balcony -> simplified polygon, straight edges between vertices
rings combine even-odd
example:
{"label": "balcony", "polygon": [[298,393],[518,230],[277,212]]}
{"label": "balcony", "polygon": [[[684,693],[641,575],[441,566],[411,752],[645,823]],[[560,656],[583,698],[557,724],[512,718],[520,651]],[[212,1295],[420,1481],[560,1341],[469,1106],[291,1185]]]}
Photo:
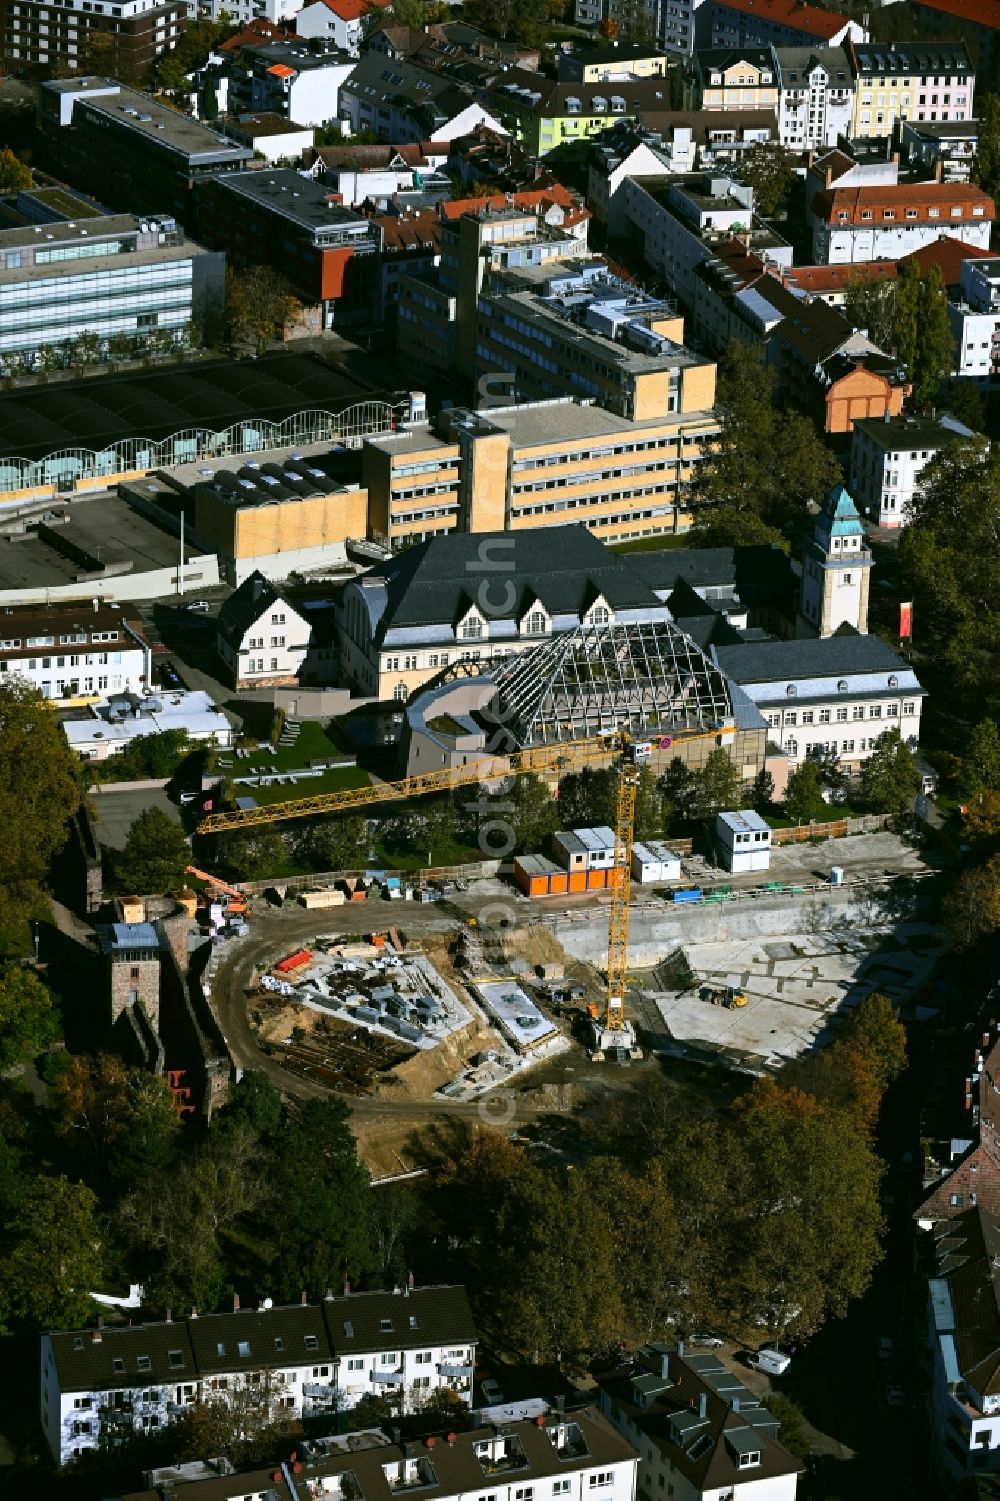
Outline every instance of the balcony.
{"label": "balcony", "polygon": [[390,1491],[394,1493],[408,1491],[437,1485],[437,1476],[429,1459],[425,1455],[415,1458],[409,1457],[383,1468]]}
{"label": "balcony", "polygon": [[443,1362],[438,1365],[438,1374],[445,1379],[470,1379],[474,1373],[472,1364],[463,1364]]}
{"label": "balcony", "polygon": [[512,1435],[501,1435],[494,1439],[483,1441],[475,1446],[475,1452],[485,1476],[491,1476],[527,1467],[527,1459],[519,1439]]}
{"label": "balcony", "polygon": [[371,1373],[372,1380],[378,1384],[396,1385],[402,1382],[404,1374],[403,1369],[375,1368]]}
{"label": "balcony", "polygon": [[323,1382],[307,1382],[302,1385],[303,1396],[311,1400],[328,1400],[332,1401],[335,1395],[335,1388],[331,1383]]}

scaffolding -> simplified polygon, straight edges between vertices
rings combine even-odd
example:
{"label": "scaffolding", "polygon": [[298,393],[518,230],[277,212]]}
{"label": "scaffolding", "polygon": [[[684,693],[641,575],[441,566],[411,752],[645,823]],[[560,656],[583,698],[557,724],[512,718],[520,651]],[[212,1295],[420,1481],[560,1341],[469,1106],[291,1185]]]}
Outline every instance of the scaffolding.
{"label": "scaffolding", "polygon": [[724,675],[683,631],[669,621],[582,626],[508,660],[489,672],[498,692],[490,713],[522,747],[546,745],[623,730],[647,735],[731,726],[733,719],[732,701]]}

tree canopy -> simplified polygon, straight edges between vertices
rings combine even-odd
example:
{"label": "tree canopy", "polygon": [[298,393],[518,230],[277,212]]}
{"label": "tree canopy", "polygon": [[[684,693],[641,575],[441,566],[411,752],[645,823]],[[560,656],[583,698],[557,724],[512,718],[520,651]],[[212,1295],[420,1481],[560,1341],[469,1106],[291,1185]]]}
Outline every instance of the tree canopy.
{"label": "tree canopy", "polygon": [[154,805],[143,811],[130,827],[117,867],[118,881],[123,890],[143,894],[166,892],[183,884],[185,870],[191,859],[191,852],[179,821]]}
{"label": "tree canopy", "polygon": [[883,732],[877,737],[874,748],[862,766],[860,778],[861,795],[866,805],[873,811],[900,814],[909,809],[920,787],[920,776],[911,753],[901,736],[897,727]]}
{"label": "tree canopy", "polygon": [[36,1057],[58,1037],[60,1028],[52,992],[34,972],[20,964],[7,963],[0,966],[0,1073]]}
{"label": "tree canopy", "polygon": [[857,328],[862,328],[881,349],[895,353],[906,367],[913,390],[913,400],[924,407],[933,400],[943,380],[954,365],[954,338],[948,316],[947,295],[939,266],[933,265],[923,274],[915,260],[903,260],[895,280],[883,280],[860,273],[848,282],[845,311],[850,322]]}
{"label": "tree canopy", "polygon": [[96,1195],[86,1185],[73,1183],[63,1176],[41,1176],[24,1190],[2,1240],[6,1248],[0,1259],[0,1319],[5,1323],[12,1319],[36,1329],[75,1327],[86,1320],[93,1307],[89,1293],[100,1289],[102,1273],[101,1237],[98,1224]]}
{"label": "tree canopy", "polygon": [[736,170],[741,181],[752,187],[754,211],[764,218],[773,217],[788,197],[795,180],[794,166],[795,154],[779,142],[759,142],[740,154]]}

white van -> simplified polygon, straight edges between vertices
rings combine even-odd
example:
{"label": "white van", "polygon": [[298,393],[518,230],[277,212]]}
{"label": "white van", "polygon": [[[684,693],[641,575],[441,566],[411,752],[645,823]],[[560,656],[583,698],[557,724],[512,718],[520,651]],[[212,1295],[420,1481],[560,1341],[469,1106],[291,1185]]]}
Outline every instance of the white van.
{"label": "white van", "polygon": [[761,1371],[768,1375],[780,1377],[788,1369],[792,1358],[773,1348],[765,1348],[750,1357],[748,1363],[751,1368]]}

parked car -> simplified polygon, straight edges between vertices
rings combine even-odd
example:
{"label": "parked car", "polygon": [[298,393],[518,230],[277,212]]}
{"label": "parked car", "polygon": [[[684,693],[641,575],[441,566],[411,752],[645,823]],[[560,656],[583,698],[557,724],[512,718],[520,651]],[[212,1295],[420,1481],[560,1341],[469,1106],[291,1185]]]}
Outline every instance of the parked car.
{"label": "parked car", "polygon": [[503,1393],[497,1382],[491,1378],[487,1378],[481,1382],[481,1393],[489,1407],[497,1405],[505,1401]]}
{"label": "parked car", "polygon": [[692,1333],[688,1336],[687,1343],[704,1347],[717,1348],[723,1346],[724,1342],[723,1338],[714,1332],[706,1331]]}
{"label": "parked car", "polygon": [[185,685],[180,675],[171,661],[164,660],[159,663],[160,676],[164,685],[170,688],[183,689]]}
{"label": "parked car", "polygon": [[211,607],[208,601],[200,599],[188,602],[184,608],[189,612],[205,613],[209,611]]}

